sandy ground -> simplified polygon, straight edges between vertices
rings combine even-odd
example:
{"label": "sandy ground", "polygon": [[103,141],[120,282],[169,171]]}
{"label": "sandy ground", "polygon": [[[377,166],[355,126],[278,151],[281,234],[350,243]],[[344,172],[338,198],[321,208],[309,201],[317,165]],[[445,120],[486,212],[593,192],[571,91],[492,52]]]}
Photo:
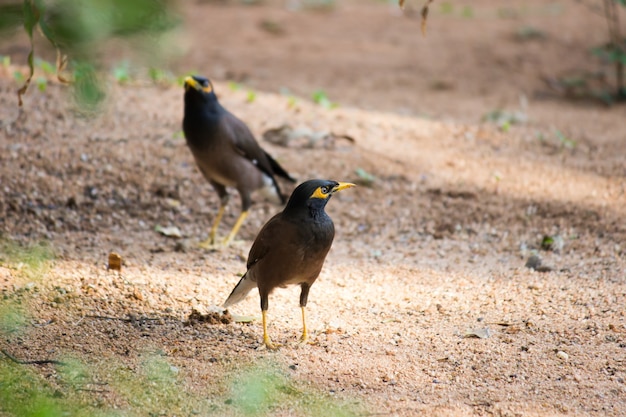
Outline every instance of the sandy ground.
{"label": "sandy ground", "polygon": [[[3,336],[0,347],[23,360],[76,358],[90,367],[89,378],[78,386],[68,384],[58,366],[38,365],[33,368],[62,396],[78,401],[87,415],[112,409],[124,415],[327,415],[532,416],[575,415],[619,416],[626,414],[626,301],[624,107],[605,107],[590,100],[564,99],[544,82],[574,73],[611,71],[589,56],[589,48],[605,41],[603,21],[574,2],[499,2],[485,0],[454,3],[452,11],[434,8],[426,38],[420,36],[418,15],[403,15],[384,2],[339,2],[333,11],[288,10],[281,1],[246,7],[232,2],[198,2],[185,8],[186,24],[176,39],[182,57],[172,64],[177,71],[197,70],[213,78],[222,103],[247,122],[260,139],[263,131],[283,124],[353,137],[307,146],[306,139],[283,146],[258,140],[290,173],[302,180],[318,177],[357,182],[360,186],[337,195],[327,206],[338,230],[333,248],[308,300],[312,345],[297,344],[301,326],[297,288],[276,291],[270,300],[270,333],[283,347],[275,353],[261,349],[261,323],[187,323],[193,308],[204,314],[223,301],[244,271],[247,252],[258,229],[280,207],[258,200],[233,247],[211,252],[196,247],[208,231],[219,201],[198,172],[181,135],[182,90],[179,86],[113,85],[105,112],[94,120],[77,115],[64,87],[50,82],[46,91],[30,90],[21,113],[16,106],[11,69],[0,72],[0,229],[4,240],[30,244],[46,241],[56,255],[46,271],[33,275],[5,254],[0,266],[3,302],[22,306],[30,313],[23,331]],[[232,377],[260,364],[275,369],[294,391],[282,390],[280,400],[251,411],[238,407]],[[150,388],[155,397],[122,388],[118,373],[141,378],[147,359],[156,356],[175,369],[176,393]],[[497,109],[521,113],[523,121],[503,129],[482,116]],[[230,313],[259,316],[258,297],[253,294]],[[307,100],[320,87],[340,106],[329,110]],[[107,255],[114,250],[125,259],[121,275],[106,269]],[[224,235],[238,215],[239,201],[233,198],[222,228]],[[155,231],[156,226],[178,226],[182,238],[165,237]],[[543,273],[524,267],[531,254],[542,258]],[[519,37],[521,28],[535,28],[541,37]],[[302,396],[314,391],[326,407]],[[225,80],[234,80],[246,86],[235,92]],[[555,238],[553,245],[542,248],[544,236]]]}

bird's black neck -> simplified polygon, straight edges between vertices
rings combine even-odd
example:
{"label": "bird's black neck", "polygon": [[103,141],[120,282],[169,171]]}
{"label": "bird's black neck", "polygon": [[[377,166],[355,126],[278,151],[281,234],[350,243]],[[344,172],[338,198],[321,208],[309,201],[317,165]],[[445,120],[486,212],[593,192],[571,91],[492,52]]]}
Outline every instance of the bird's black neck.
{"label": "bird's black neck", "polygon": [[319,223],[332,223],[332,221],[325,211],[323,207],[307,206],[303,207],[286,207],[285,210],[286,214],[291,218],[300,221]]}
{"label": "bird's black neck", "polygon": [[193,97],[185,96],[185,106],[183,122],[183,130],[187,140],[190,145],[198,147],[204,147],[208,145],[207,140],[219,127],[219,122],[220,116],[223,110],[218,101],[199,97]]}

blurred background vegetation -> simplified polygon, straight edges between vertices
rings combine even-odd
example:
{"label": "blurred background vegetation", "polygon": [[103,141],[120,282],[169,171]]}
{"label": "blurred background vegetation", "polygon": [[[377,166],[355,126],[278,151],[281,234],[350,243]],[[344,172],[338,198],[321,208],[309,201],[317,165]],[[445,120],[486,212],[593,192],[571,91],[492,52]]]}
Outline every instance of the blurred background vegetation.
{"label": "blurred background vegetation", "polygon": [[[42,91],[46,86],[45,78],[32,79],[36,68],[41,68],[45,74],[58,76],[59,80],[72,85],[74,96],[84,111],[96,110],[106,96],[106,88],[103,77],[101,57],[113,48],[128,50],[134,61],[142,59],[147,66],[149,78],[155,82],[174,82],[182,80],[162,68],[167,55],[175,53],[176,48],[166,42],[167,37],[181,26],[182,18],[179,12],[184,3],[174,0],[92,0],[77,2],[70,0],[0,0],[0,37],[9,38],[19,33],[25,34],[31,39],[31,49],[28,58],[29,74],[16,73],[15,77],[23,86],[18,93],[20,100],[32,81]],[[620,14],[626,11],[626,0],[572,0],[587,7],[590,12],[602,15],[606,22],[607,41],[593,49],[592,53],[614,66],[615,84],[611,90],[603,93],[601,99],[609,104],[626,99],[626,87],[624,73],[626,62],[626,38]],[[121,83],[129,82],[137,69],[130,66],[128,61],[121,61],[112,71],[114,80]],[[57,53],[55,65],[41,58],[41,51],[35,49],[35,45],[50,50],[35,38],[44,39]],[[300,0],[305,6],[326,9],[334,7],[337,0]],[[447,1],[438,2],[425,1],[418,4],[432,7],[437,6],[444,14],[453,7],[453,2]],[[246,5],[255,5],[263,0],[231,0]],[[414,3],[400,0],[387,0],[397,7]],[[463,15],[471,16],[471,6],[465,6]],[[5,67],[10,63],[10,57],[2,57]],[[288,8],[300,2],[284,2]]]}
{"label": "blurred background vegetation", "polygon": [[30,39],[31,49],[28,57],[29,75],[25,78],[23,86],[18,94],[20,98],[30,84],[36,64],[43,61],[37,60],[38,52],[35,48],[35,37],[41,35],[57,51],[56,68],[48,64],[44,71],[55,72],[60,81],[71,83],[77,100],[89,109],[95,109],[105,97],[105,90],[99,72],[101,68],[100,56],[105,49],[120,41],[137,56],[157,63],[163,52],[161,37],[181,23],[173,0],[90,0],[86,1],[58,0],[53,1],[37,0],[17,0],[0,2],[0,35],[7,37],[14,35],[20,31],[24,31]]}

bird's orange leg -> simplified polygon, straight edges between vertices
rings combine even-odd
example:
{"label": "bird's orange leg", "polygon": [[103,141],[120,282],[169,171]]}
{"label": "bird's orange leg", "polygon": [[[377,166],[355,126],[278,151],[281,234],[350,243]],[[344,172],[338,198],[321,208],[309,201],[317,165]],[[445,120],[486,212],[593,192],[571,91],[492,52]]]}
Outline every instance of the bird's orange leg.
{"label": "bird's orange leg", "polygon": [[225,211],[225,205],[220,205],[219,210],[210,230],[209,237],[204,241],[198,244],[201,247],[207,249],[212,248],[215,244],[215,239],[219,225]]}
{"label": "bird's orange leg", "polygon": [[302,343],[307,343],[308,339],[308,335],[306,323],[306,308],[305,306],[301,306],[302,315],[303,329],[302,335],[300,339],[301,344]]}
{"label": "bird's orange leg", "polygon": [[247,211],[242,211],[242,212],[236,222],[228,236],[224,239],[223,244],[225,246],[226,246],[233,240],[235,236],[238,232],[241,226],[247,217],[249,212],[246,210]]}
{"label": "bird's orange leg", "polygon": [[263,339],[264,345],[268,348],[266,349],[275,350],[281,345],[274,344],[271,340],[268,334],[267,329],[267,311],[262,309],[263,336]]}

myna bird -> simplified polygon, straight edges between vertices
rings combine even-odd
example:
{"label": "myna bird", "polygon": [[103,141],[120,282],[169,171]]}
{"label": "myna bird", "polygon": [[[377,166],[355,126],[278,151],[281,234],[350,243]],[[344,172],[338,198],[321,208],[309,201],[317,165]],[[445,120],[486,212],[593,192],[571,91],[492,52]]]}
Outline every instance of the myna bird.
{"label": "myna bird", "polygon": [[226,246],[235,236],[247,216],[252,202],[251,193],[260,189],[270,200],[284,205],[285,199],[274,176],[282,177],[292,182],[296,182],[275,160],[260,147],[247,125],[227,110],[219,102],[209,79],[197,76],[187,76],[184,81],[184,107],[183,130],[189,147],[201,172],[220,196],[220,207],[212,225],[208,240],[200,244],[205,247],[215,243],[215,236],[229,198],[226,187],[236,188],[241,198],[241,213],[231,231],[223,242]]}
{"label": "myna bird", "polygon": [[226,308],[243,300],[253,288],[258,287],[263,321],[263,342],[270,349],[275,348],[267,332],[268,295],[276,288],[294,284],[301,286],[300,305],[302,312],[303,329],[301,341],[306,342],[308,336],[306,324],[305,311],[309,290],[319,275],[326,257],[331,247],[335,232],[333,222],[325,211],[325,206],[334,193],[355,186],[354,184],[327,180],[309,180],[299,185],[293,192],[284,210],[273,217],[265,224],[254,241],[248,256],[246,272],[223,305]]}

